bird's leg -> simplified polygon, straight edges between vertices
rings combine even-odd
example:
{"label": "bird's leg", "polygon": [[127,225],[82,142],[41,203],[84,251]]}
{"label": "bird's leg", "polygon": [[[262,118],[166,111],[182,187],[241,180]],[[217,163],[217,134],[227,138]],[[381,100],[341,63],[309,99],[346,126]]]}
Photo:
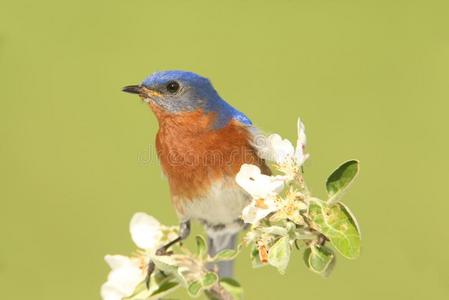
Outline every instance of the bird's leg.
{"label": "bird's leg", "polygon": [[185,221],[180,224],[179,232],[179,236],[165,245],[161,247],[156,251],[156,255],[164,255],[166,254],[168,249],[175,244],[180,242],[187,238],[189,235],[191,226],[190,221]]}
{"label": "bird's leg", "polygon": [[[180,242],[187,238],[188,237],[190,233],[191,225],[190,220],[189,220],[182,222],[180,225],[179,232],[179,236],[175,239],[169,242],[161,247],[156,251],[156,255],[166,255],[169,248],[175,244]],[[148,263],[147,275],[146,280],[145,280],[147,288],[149,289],[150,281],[151,274],[154,272],[155,266],[154,262],[150,260],[149,265]]]}

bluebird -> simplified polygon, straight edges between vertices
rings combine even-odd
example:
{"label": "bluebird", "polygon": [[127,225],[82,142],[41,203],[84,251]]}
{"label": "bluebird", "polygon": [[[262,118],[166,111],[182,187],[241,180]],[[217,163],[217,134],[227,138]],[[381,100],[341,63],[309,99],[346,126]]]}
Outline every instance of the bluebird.
{"label": "bluebird", "polygon": [[[235,247],[236,235],[245,227],[241,218],[242,209],[251,201],[250,195],[235,183],[235,177],[243,163],[257,165],[265,175],[271,173],[264,160],[259,157],[255,141],[257,131],[248,117],[221,98],[208,79],[191,72],[174,70],[157,72],[148,77],[139,85],[131,85],[123,88],[124,92],[136,94],[149,105],[158,120],[159,128],[156,138],[156,148],[163,172],[168,180],[172,202],[180,221],[179,237],[165,245],[157,253],[165,254],[169,247],[185,239],[189,235],[191,220],[202,222],[208,237],[209,254],[213,255],[224,249]],[[231,277],[233,272],[232,262],[219,262],[218,267],[219,277]],[[150,262],[149,275],[155,269]]]}

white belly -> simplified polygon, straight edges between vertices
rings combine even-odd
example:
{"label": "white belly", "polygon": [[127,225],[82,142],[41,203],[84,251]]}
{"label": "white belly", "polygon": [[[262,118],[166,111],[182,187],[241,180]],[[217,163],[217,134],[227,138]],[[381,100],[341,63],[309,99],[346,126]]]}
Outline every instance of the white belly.
{"label": "white belly", "polygon": [[205,222],[209,225],[226,225],[234,223],[241,217],[241,213],[244,207],[250,203],[250,196],[235,183],[234,179],[228,178],[230,179],[215,182],[212,186],[208,194],[200,198],[189,201],[184,201],[183,212],[184,218],[189,219],[196,219]]}

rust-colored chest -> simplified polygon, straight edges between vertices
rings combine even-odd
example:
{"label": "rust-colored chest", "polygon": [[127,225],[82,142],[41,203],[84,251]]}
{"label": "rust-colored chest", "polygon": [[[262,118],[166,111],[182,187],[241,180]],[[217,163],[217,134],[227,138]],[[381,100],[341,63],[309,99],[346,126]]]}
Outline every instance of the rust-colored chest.
{"label": "rust-colored chest", "polygon": [[156,147],[163,171],[168,178],[173,201],[178,198],[187,201],[206,196],[210,187],[215,181],[224,178],[234,177],[243,163],[251,163],[266,169],[265,164],[257,155],[251,144],[252,137],[247,128],[236,121],[230,121],[224,128],[214,129],[211,125],[215,117],[213,114],[206,114],[199,111],[176,115],[165,116],[159,119],[160,127],[156,140]]}

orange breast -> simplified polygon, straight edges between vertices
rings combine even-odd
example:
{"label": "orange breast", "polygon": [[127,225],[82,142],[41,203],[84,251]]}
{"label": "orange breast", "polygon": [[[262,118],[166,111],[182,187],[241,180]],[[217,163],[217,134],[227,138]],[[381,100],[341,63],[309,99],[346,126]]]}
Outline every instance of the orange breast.
{"label": "orange breast", "polygon": [[224,177],[234,177],[243,163],[257,164],[266,174],[269,170],[262,159],[258,157],[255,150],[250,144],[251,135],[247,128],[236,121],[231,121],[225,127],[218,129],[210,129],[216,116],[212,113],[206,114],[200,111],[186,113],[161,115],[160,111],[158,116],[160,127],[156,140],[156,147],[161,163],[163,171],[168,178],[174,207],[180,209],[183,205],[175,201],[189,201],[206,195],[212,183],[217,180]]}

